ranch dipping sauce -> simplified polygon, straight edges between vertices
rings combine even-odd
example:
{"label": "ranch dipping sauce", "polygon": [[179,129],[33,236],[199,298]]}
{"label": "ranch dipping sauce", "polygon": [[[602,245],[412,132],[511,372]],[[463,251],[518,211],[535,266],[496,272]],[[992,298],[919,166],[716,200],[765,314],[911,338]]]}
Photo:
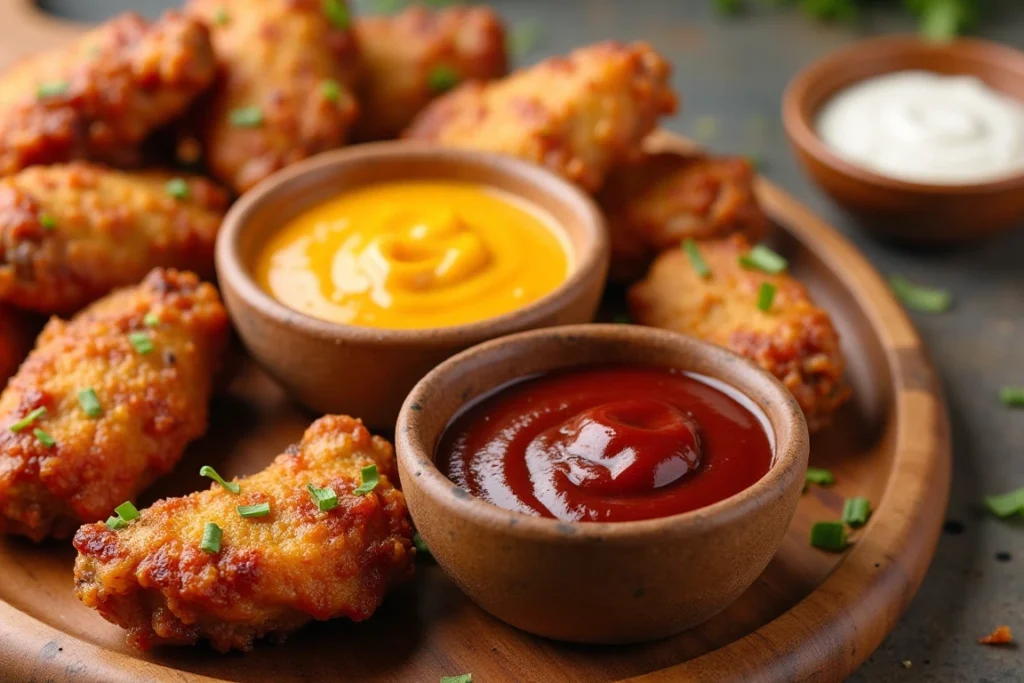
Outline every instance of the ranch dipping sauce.
{"label": "ranch dipping sauce", "polygon": [[822,141],[845,160],[885,176],[903,181],[951,185],[977,183],[1002,178],[1024,170],[1024,104],[994,89],[973,76],[953,76],[924,71],[901,71],[863,80],[841,91],[822,107],[817,120],[817,131]]}

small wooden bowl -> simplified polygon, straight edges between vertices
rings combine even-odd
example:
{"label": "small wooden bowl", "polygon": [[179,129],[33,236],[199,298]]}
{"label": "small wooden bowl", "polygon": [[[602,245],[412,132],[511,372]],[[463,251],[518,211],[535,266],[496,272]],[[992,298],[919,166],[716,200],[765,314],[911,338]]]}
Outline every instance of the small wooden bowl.
{"label": "small wooden bowl", "polygon": [[866,78],[900,70],[923,70],[947,74],[972,75],[1018,100],[1024,100],[1024,52],[987,41],[964,39],[945,44],[928,43],[911,36],[865,40],[830,54],[806,68],[789,83],[783,98],[783,124],[798,157],[813,179],[845,208],[863,218],[865,228],[898,242],[935,245],[960,243],[976,240],[1017,227],[1024,218],[1024,172],[995,181],[956,185],[945,185],[909,182],[886,177],[840,158],[817,136],[815,119],[820,107],[841,89]]}
{"label": "small wooden bowl", "polygon": [[[577,325],[523,333],[481,344],[444,362],[418,383],[407,399],[397,422],[396,443],[400,476],[413,520],[438,563],[468,596],[493,615],[525,631],[559,640],[606,644],[645,641],[674,634],[702,622],[725,608],[753,583],[775,553],[791,521],[803,486],[809,451],[807,426],[792,396],[775,378],[731,352],[680,334],[632,325]],[[771,469],[761,480],[739,494],[699,510],[653,520],[612,523],[568,523],[506,510],[474,497],[448,480],[433,463],[439,438],[453,416],[469,402],[514,379],[565,367],[621,362],[659,365],[711,376],[732,385],[753,400],[769,419],[776,449]]]}
{"label": "small wooden bowl", "polygon": [[[455,353],[487,339],[534,328],[591,321],[596,313],[608,268],[609,249],[603,217],[591,199],[580,190],[541,167],[506,156],[425,146],[404,142],[391,142],[362,145],[323,154],[278,172],[247,193],[228,211],[216,247],[217,274],[229,313],[250,354],[301,402],[317,412],[359,415],[371,427],[390,430],[407,393],[431,368]],[[492,186],[524,198],[551,213],[566,232],[574,253],[573,271],[556,291],[521,309],[475,323],[424,330],[390,330],[353,326],[320,320],[291,309],[264,291],[251,277],[251,265],[268,236],[297,214],[347,189],[382,182],[414,179],[461,180]]]}

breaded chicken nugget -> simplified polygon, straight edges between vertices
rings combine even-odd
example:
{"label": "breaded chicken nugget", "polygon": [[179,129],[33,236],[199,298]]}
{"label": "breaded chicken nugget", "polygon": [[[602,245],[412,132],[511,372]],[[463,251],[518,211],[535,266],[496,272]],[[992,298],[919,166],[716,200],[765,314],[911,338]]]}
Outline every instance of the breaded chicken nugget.
{"label": "breaded chicken nugget", "polygon": [[149,133],[185,112],[192,100],[213,82],[216,67],[207,31],[199,22],[172,11],[152,25],[135,13],[124,14],[89,32],[70,46],[23,60],[0,76],[0,175],[13,173],[29,165],[88,159],[117,164],[132,164],[138,161],[138,146]]}
{"label": "breaded chicken nugget", "polygon": [[227,193],[206,179],[155,172],[122,172],[84,162],[61,165],[33,167],[0,180],[0,301],[44,313],[71,313],[115,288],[138,282],[154,267],[163,266],[194,270],[205,276],[212,276],[214,243],[227,203]]}
{"label": "breaded chicken nugget", "polygon": [[452,7],[436,11],[413,5],[398,15],[358,18],[354,25],[364,69],[356,92],[361,112],[352,137],[361,141],[396,137],[433,98],[466,80],[486,80],[501,77],[507,72],[505,29],[499,16],[488,7]]}
{"label": "breaded chicken nugget", "polygon": [[[788,274],[770,275],[740,266],[739,258],[751,250],[748,241],[739,234],[732,237],[699,242],[699,250],[710,271],[709,278],[702,278],[683,249],[669,249],[657,256],[646,279],[629,289],[628,298],[631,316],[638,323],[677,331],[695,336],[727,348],[748,358],[776,376],[793,394],[806,415],[809,427],[813,430],[827,425],[833,412],[847,400],[851,392],[843,378],[845,363],[840,347],[838,334],[826,312],[814,305],[804,287]],[[770,310],[764,313],[757,307],[761,283],[771,283],[777,288]]]}
{"label": "breaded chicken nugget", "polygon": [[25,313],[0,304],[0,388],[5,386],[7,379],[13,375],[30,350],[35,336],[33,331],[38,329],[33,321]]}
{"label": "breaded chicken nugget", "polygon": [[770,223],[759,205],[753,190],[754,173],[749,161],[739,157],[686,156],[671,151],[645,155],[639,162],[614,168],[597,199],[606,215],[611,233],[612,254],[611,277],[619,282],[640,278],[653,258],[660,250],[679,246],[684,239],[705,240],[740,232],[755,242],[763,237]]}
{"label": "breaded chicken nugget", "polygon": [[675,112],[676,98],[669,84],[670,65],[646,43],[623,44],[608,41],[579,49],[566,56],[552,58],[495,82],[468,82],[429,105],[404,133],[407,138],[458,147],[500,152],[541,163],[587,190],[597,191],[611,168],[640,154],[640,142],[655,126],[660,116]]}
{"label": "breaded chicken nugget", "polygon": [[[262,472],[236,481],[241,491],[235,495],[215,483],[210,490],[156,502],[125,528],[113,530],[101,523],[81,527],[76,536],[75,590],[77,597],[108,620],[128,630],[128,643],[142,650],[158,644],[193,644],[205,638],[219,651],[251,649],[255,639],[270,636],[280,640],[309,621],[346,617],[358,622],[370,617],[393,585],[412,576],[415,552],[403,493],[394,487],[397,477],[392,447],[386,440],[369,434],[360,421],[346,416],[324,416],[309,426],[300,444],[290,447]],[[357,493],[363,468],[374,465],[379,473],[379,483],[369,493]],[[202,548],[205,527],[212,523],[222,532],[217,548]],[[336,495],[336,507],[319,506],[308,486]],[[269,506],[264,516],[242,518],[238,506]]]}
{"label": "breaded chicken nugget", "polygon": [[114,506],[131,499],[155,479],[173,469],[188,443],[205,431],[212,381],[227,343],[229,321],[215,289],[190,273],[155,270],[139,285],[118,291],[99,301],[68,322],[53,318],[45,327],[32,352],[0,396],[0,532],[22,534],[34,540],[70,535],[80,524],[108,517]]}
{"label": "breaded chicken nugget", "polygon": [[314,154],[343,145],[358,109],[349,88],[357,77],[357,53],[344,0],[191,0],[185,10],[207,23],[222,73],[207,101],[202,102],[198,114],[199,140],[205,150],[207,163],[213,174],[241,194],[274,171]]}

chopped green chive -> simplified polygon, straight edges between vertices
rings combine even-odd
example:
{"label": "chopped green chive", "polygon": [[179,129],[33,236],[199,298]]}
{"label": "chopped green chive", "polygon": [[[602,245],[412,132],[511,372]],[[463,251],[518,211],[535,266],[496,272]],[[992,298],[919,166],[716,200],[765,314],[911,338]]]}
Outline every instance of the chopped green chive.
{"label": "chopped green chive", "polygon": [[215,523],[211,522],[206,522],[204,526],[203,534],[200,546],[203,551],[207,553],[214,554],[220,552],[221,547],[222,531],[220,527]]}
{"label": "chopped green chive", "polygon": [[263,517],[269,515],[270,511],[270,504],[266,502],[256,504],[241,506],[237,506],[236,509],[239,515],[244,518],[248,518]]}
{"label": "chopped green chive", "polygon": [[452,676],[442,676],[440,679],[440,683],[472,683],[472,674],[469,673]]}
{"label": "chopped green chive", "polygon": [[948,291],[940,289],[919,286],[900,276],[891,276],[890,281],[891,288],[903,304],[908,308],[916,311],[928,313],[941,313],[949,310],[952,304],[952,296]]}
{"label": "chopped green chive", "polygon": [[127,522],[138,518],[140,514],[134,504],[129,501],[126,501],[115,508],[115,513],[122,519]]}
{"label": "chopped green chive", "polygon": [[770,312],[777,289],[776,285],[768,282],[762,282],[759,289],[757,305],[758,309],[764,312]]}
{"label": "chopped green chive", "polygon": [[692,239],[688,238],[683,241],[682,246],[688,257],[693,268],[701,278],[708,279],[711,275],[711,271],[703,257],[696,242]]}
{"label": "chopped green chive", "polygon": [[350,17],[348,9],[343,0],[322,0],[322,8],[324,13],[335,28],[343,30],[348,28],[350,21]]}
{"label": "chopped green chive", "polygon": [[34,428],[33,433],[37,440],[46,447],[51,447],[56,444],[56,440],[47,432],[40,428]]}
{"label": "chopped green chive", "polygon": [[352,491],[357,495],[365,495],[373,491],[377,486],[379,482],[379,473],[376,465],[369,465],[361,469],[361,485]]}
{"label": "chopped green chive", "polygon": [[153,351],[153,343],[147,333],[139,331],[134,331],[129,334],[129,341],[137,352],[144,355]]}
{"label": "chopped green chive", "polygon": [[241,489],[240,485],[236,482],[226,482],[213,467],[204,465],[201,468],[199,472],[200,476],[209,477],[219,484],[228,491],[234,494],[238,494]]}
{"label": "chopped green chive", "polygon": [[232,126],[245,128],[261,126],[264,120],[263,114],[260,108],[255,106],[249,106],[232,110],[229,115],[229,120]]}
{"label": "chopped green chive", "polygon": [[419,532],[415,532],[413,536],[413,543],[418,552],[422,554],[430,554],[430,551],[424,540],[422,538]]}
{"label": "chopped green chive", "polygon": [[118,530],[124,528],[128,525],[126,521],[117,516],[109,516],[105,523],[106,527],[111,530]]}
{"label": "chopped green chive", "polygon": [[91,387],[78,391],[78,400],[81,407],[88,417],[93,418],[99,418],[103,413],[102,406],[94,389]]}
{"label": "chopped green chive", "polygon": [[38,419],[47,413],[47,408],[44,405],[33,410],[20,420],[10,426],[11,431],[16,433],[21,431],[32,424]]}
{"label": "chopped green chive", "polygon": [[45,213],[39,215],[38,220],[40,225],[46,230],[54,230],[57,225],[56,219],[52,215]]}
{"label": "chopped green chive", "polygon": [[919,3],[922,7],[922,16],[919,30],[922,37],[929,41],[941,43],[948,42],[956,37],[964,21],[964,15],[968,11],[965,7],[972,3],[962,3],[951,0]]}
{"label": "chopped green chive", "polygon": [[739,262],[742,267],[749,269],[758,270],[770,274],[779,274],[785,271],[788,267],[788,261],[783,257],[767,247],[758,244],[747,253],[739,257]]}
{"label": "chopped green chive", "polygon": [[37,89],[37,98],[40,99],[59,96],[65,94],[69,88],[69,83],[66,81],[54,81],[40,84]]}
{"label": "chopped green chive", "polygon": [[853,528],[858,528],[865,525],[871,514],[870,502],[865,497],[853,497],[845,501],[842,517],[842,521]]}
{"label": "chopped green chive", "polygon": [[339,101],[341,93],[341,87],[338,81],[334,79],[326,79],[320,83],[321,94],[325,100],[335,103]]}
{"label": "chopped green chive", "polygon": [[832,485],[835,481],[833,473],[829,470],[821,468],[808,467],[805,477],[805,482],[816,484],[822,486],[827,486]]}
{"label": "chopped green chive", "polygon": [[449,66],[443,65],[439,65],[432,70],[428,76],[428,84],[431,90],[436,93],[442,93],[452,89],[459,83],[460,79],[458,72]]}
{"label": "chopped green chive", "polygon": [[179,177],[175,177],[167,181],[165,185],[165,191],[168,195],[177,199],[183,200],[188,198],[190,193],[190,189],[187,181],[183,178]]}
{"label": "chopped green chive", "polygon": [[1021,488],[1004,494],[984,496],[984,501],[987,508],[997,517],[1004,518],[1019,514],[1024,514],[1024,488]]}
{"label": "chopped green chive", "polygon": [[832,552],[840,552],[846,549],[847,543],[845,525],[841,522],[825,521],[827,522],[817,522],[812,526],[810,534],[810,543],[813,547]]}
{"label": "chopped green chive", "polygon": [[1004,405],[1012,407],[1024,407],[1024,387],[1019,387],[1007,386],[1000,389],[1000,400]]}
{"label": "chopped green chive", "polygon": [[336,494],[333,489],[329,488],[318,489],[313,487],[312,483],[308,483],[307,488],[317,505],[320,511],[326,512],[336,507],[338,503],[338,499]]}
{"label": "chopped green chive", "polygon": [[152,328],[156,327],[160,325],[160,319],[154,312],[149,312],[145,314],[143,320],[143,324],[147,327]]}
{"label": "chopped green chive", "polygon": [[225,7],[219,7],[214,14],[214,20],[216,24],[222,26],[227,24],[230,19],[230,15]]}

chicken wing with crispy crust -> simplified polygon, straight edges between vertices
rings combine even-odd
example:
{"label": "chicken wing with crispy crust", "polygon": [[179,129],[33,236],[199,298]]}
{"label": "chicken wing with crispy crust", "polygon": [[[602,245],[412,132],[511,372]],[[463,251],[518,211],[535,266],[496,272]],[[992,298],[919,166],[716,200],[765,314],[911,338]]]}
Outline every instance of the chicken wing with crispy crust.
{"label": "chicken wing with crispy crust", "polygon": [[275,171],[308,156],[343,145],[358,110],[349,89],[356,78],[357,53],[344,0],[191,0],[185,10],[207,23],[222,73],[208,99],[201,102],[197,113],[198,137],[212,173],[240,193]]}
{"label": "chicken wing with crispy crust", "polygon": [[88,159],[123,165],[138,162],[139,144],[153,131],[184,112],[195,97],[213,82],[216,66],[206,29],[199,22],[171,11],[154,24],[133,13],[124,14],[98,27],[67,47],[28,58],[0,75],[0,175],[13,173],[30,165]]}
{"label": "chicken wing with crispy crust", "polygon": [[613,166],[640,155],[642,139],[654,128],[659,117],[676,111],[676,98],[669,84],[670,65],[647,44],[606,42],[578,49],[567,56],[552,58],[492,83],[469,82],[430,104],[414,121],[405,134],[407,138],[458,147],[500,152],[541,163],[587,190],[596,192]]}
{"label": "chicken wing with crispy crust", "polygon": [[686,156],[671,151],[645,155],[638,163],[622,165],[614,168],[597,199],[607,217],[611,234],[612,254],[611,277],[624,283],[641,277],[652,259],[660,250],[679,246],[684,239],[704,240],[723,237],[733,233],[742,233],[755,242],[762,237],[768,226],[768,220],[759,205],[753,189],[755,175],[749,161],[739,157]]}
{"label": "chicken wing with crispy crust", "polygon": [[82,161],[63,165],[33,167],[0,180],[0,301],[44,313],[71,313],[119,286],[134,284],[154,267],[162,266],[193,270],[204,276],[212,276],[214,243],[227,202],[227,193],[206,179],[192,176],[175,176],[159,172],[121,172]]}
{"label": "chicken wing with crispy crust", "polygon": [[[290,447],[262,472],[236,481],[241,491],[234,495],[216,483],[207,491],[158,501],[122,530],[112,530],[102,523],[82,527],[76,535],[75,593],[87,606],[97,609],[104,618],[128,630],[128,643],[142,650],[158,644],[192,644],[207,638],[216,650],[251,649],[254,640],[267,636],[281,639],[310,621],[346,617],[359,622],[371,616],[390,587],[412,575],[415,552],[403,493],[394,487],[397,476],[392,446],[384,439],[370,434],[360,421],[346,416],[325,416],[310,425],[299,445]],[[200,546],[206,524],[215,523],[222,532],[218,551],[209,553]],[[362,468],[373,465],[379,470],[379,483],[371,492],[359,495]],[[306,486],[333,491],[337,506],[322,510]],[[266,516],[242,518],[237,506],[269,505]]]}
{"label": "chicken wing with crispy crust", "polygon": [[134,496],[177,463],[187,443],[204,433],[213,378],[228,340],[228,318],[215,289],[188,272],[154,270],[140,285],[120,290],[99,301],[68,322],[53,318],[45,327],[32,352],[0,396],[0,532],[21,534],[38,541],[48,536],[66,537],[82,523],[105,518],[115,506]]}
{"label": "chicken wing with crispy crust", "polygon": [[[789,274],[770,275],[740,266],[739,258],[750,250],[749,242],[739,234],[726,238],[701,242],[698,249],[710,270],[710,277],[702,278],[683,249],[668,249],[658,256],[645,280],[633,286],[628,295],[631,316],[638,323],[686,333],[725,347],[750,359],[777,377],[793,394],[804,411],[810,428],[814,430],[827,425],[833,412],[848,399],[850,391],[843,378],[845,363],[840,347],[838,334],[826,312],[814,305],[805,288]],[[777,287],[770,310],[762,312],[757,305],[762,282]]]}
{"label": "chicken wing with crispy crust", "polygon": [[396,137],[432,99],[465,80],[486,80],[504,76],[507,70],[504,27],[500,18],[492,9],[485,7],[453,7],[435,11],[414,5],[397,15],[357,18],[354,26],[364,69],[357,90],[360,113],[353,137],[361,141]]}

